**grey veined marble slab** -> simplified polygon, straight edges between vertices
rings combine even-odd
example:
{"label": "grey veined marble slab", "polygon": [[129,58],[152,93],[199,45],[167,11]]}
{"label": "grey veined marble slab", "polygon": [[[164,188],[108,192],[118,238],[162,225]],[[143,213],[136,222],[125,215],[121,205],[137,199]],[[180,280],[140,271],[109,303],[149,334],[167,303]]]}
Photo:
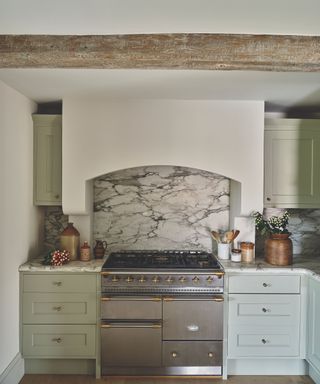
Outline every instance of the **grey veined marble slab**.
{"label": "grey veined marble slab", "polygon": [[75,272],[73,273],[82,272],[86,272],[99,273],[106,258],[102,259],[94,259],[86,262],[80,261],[72,261],[66,264],[61,266],[57,266],[43,265],[42,262],[43,258],[31,260],[23,264],[19,267],[19,272]]}
{"label": "grey veined marble slab", "polygon": [[229,224],[229,202],[230,180],[219,175],[204,171],[182,167],[168,166],[151,166],[127,169],[115,172],[97,178],[94,182],[94,224],[93,233],[94,239],[99,239],[107,241],[109,251],[123,249],[197,249],[212,250],[212,241],[209,229],[226,230]]}
{"label": "grey veined marble slab", "polygon": [[293,264],[288,266],[274,266],[265,262],[262,257],[257,257],[254,263],[241,263],[232,262],[229,260],[219,260],[223,267],[226,273],[255,273],[259,272],[264,273],[278,274],[289,273],[307,274],[311,276],[316,280],[320,281],[320,257],[310,256],[296,256],[293,261]]}

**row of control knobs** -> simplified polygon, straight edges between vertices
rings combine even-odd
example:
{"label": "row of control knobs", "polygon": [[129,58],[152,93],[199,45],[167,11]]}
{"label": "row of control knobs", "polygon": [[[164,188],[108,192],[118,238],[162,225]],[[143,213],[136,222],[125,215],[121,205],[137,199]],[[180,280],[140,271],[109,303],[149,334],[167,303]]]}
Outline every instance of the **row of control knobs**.
{"label": "row of control knobs", "polygon": [[[139,282],[140,283],[144,283],[148,281],[147,277],[143,275],[138,277],[136,280],[133,276],[128,275],[130,276],[125,276],[123,280],[127,283],[131,283],[135,281]],[[151,279],[152,283],[156,284],[161,282],[162,280],[167,283],[171,283],[175,282],[175,278],[172,276],[168,276],[163,279],[159,276],[153,276]],[[111,280],[113,283],[117,283],[121,280],[120,276],[116,275],[111,276]],[[187,278],[184,276],[182,276],[178,278],[179,283],[183,283],[187,282]],[[192,278],[192,282],[195,284],[199,283],[200,279],[197,275]],[[214,279],[213,276],[208,276],[206,279],[207,283],[212,283]]]}

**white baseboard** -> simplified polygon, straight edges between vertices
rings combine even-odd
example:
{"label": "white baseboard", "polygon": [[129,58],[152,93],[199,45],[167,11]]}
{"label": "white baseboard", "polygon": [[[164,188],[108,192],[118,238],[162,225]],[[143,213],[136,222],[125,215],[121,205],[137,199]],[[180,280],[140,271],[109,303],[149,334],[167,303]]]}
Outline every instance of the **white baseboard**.
{"label": "white baseboard", "polygon": [[8,366],[3,372],[0,376],[0,384],[18,384],[24,375],[24,361],[20,353],[18,353]]}
{"label": "white baseboard", "polygon": [[309,365],[309,375],[313,380],[316,384],[320,384],[320,372],[311,365]]}
{"label": "white baseboard", "polygon": [[302,359],[228,359],[227,364],[227,374],[230,375],[305,375],[308,373],[308,369],[306,361]]}

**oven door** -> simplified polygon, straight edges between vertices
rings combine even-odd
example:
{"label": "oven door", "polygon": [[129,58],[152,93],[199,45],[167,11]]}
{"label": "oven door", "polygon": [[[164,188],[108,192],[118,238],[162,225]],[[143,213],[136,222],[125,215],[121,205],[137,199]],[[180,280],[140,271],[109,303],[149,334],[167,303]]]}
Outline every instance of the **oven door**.
{"label": "oven door", "polygon": [[113,297],[102,297],[101,302],[101,314],[102,318],[101,327],[101,358],[102,374],[107,375],[111,372],[124,373],[134,369],[156,367],[161,367],[162,320],[162,301],[160,297],[146,297],[142,296],[134,297],[123,297],[115,296]]}
{"label": "oven door", "polygon": [[154,322],[113,322],[109,323],[105,322],[101,326],[101,356],[102,374],[108,374],[108,367],[161,367],[161,324]]}
{"label": "oven door", "polygon": [[193,297],[165,297],[163,300],[163,340],[223,340],[223,295],[216,295],[218,296],[208,297],[199,296]]}

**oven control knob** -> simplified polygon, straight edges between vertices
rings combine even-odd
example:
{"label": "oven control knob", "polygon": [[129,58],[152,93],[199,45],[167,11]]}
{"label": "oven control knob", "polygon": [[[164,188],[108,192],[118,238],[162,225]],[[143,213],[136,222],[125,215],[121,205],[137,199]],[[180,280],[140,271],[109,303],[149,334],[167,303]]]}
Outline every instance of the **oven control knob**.
{"label": "oven control knob", "polygon": [[186,277],[185,276],[181,276],[179,279],[180,284],[181,283],[184,283],[186,281]]}
{"label": "oven control knob", "polygon": [[196,276],[192,279],[193,283],[197,284],[200,280],[198,276]]}
{"label": "oven control knob", "polygon": [[159,283],[161,279],[160,278],[159,276],[155,276],[152,278],[152,282],[155,283]]}
{"label": "oven control knob", "polygon": [[175,280],[170,276],[169,276],[166,278],[166,282],[171,283]]}
{"label": "oven control knob", "polygon": [[138,283],[143,283],[147,281],[145,280],[147,280],[145,276],[141,276],[138,281],[140,282]]}
{"label": "oven control knob", "polygon": [[120,277],[116,275],[112,276],[111,282],[112,281],[114,283],[119,282],[120,281]]}
{"label": "oven control knob", "polygon": [[134,281],[134,278],[131,276],[129,276],[125,279],[127,283],[130,283]]}
{"label": "oven control knob", "polygon": [[212,276],[208,276],[207,279],[206,279],[208,283],[212,283],[213,281],[213,277]]}

